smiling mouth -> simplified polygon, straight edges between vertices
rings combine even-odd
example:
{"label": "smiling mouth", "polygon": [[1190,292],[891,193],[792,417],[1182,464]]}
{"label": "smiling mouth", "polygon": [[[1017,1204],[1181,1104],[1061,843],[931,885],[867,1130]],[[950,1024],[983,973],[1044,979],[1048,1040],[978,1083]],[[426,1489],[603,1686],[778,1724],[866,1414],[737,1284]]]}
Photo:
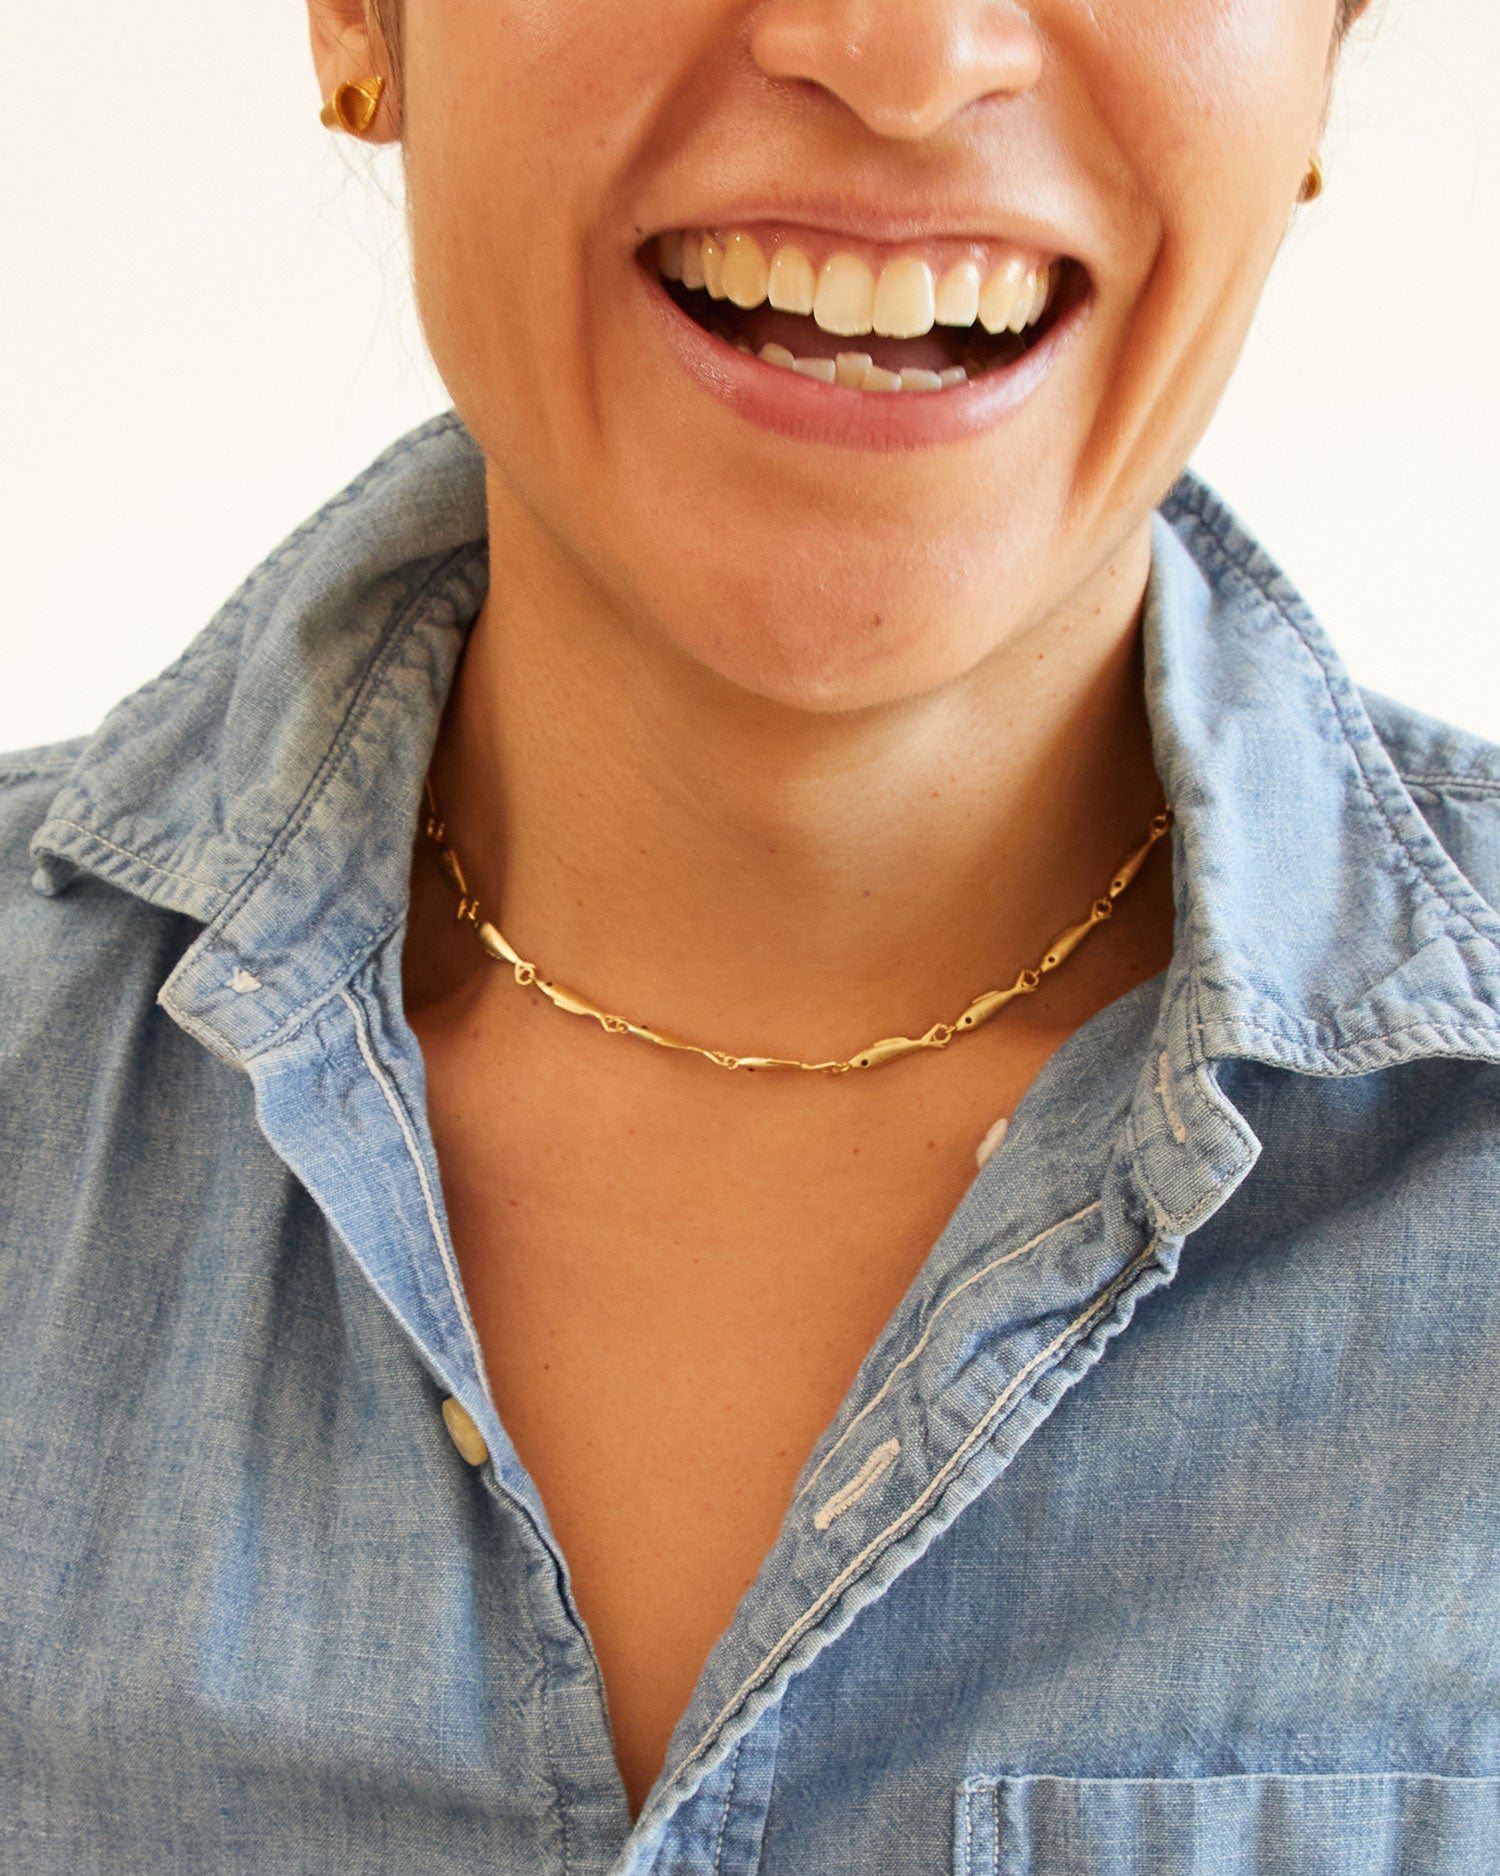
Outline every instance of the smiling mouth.
{"label": "smiling mouth", "polygon": [[665,232],[646,244],[641,257],[680,309],[706,331],[735,349],[813,380],[867,393],[944,393],[1014,364],[1028,353],[1089,290],[1080,263],[993,243],[943,243],[923,251],[855,250],[818,241],[740,229]]}

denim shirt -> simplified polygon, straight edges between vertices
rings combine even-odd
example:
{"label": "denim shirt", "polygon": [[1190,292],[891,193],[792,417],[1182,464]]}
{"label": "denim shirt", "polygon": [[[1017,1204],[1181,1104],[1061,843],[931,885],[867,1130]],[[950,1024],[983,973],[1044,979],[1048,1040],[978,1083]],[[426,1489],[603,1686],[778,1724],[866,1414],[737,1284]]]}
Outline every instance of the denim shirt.
{"label": "denim shirt", "polygon": [[[1500,917],[1500,750],[1357,690],[1286,580],[1201,485],[1185,478],[1157,518],[1143,633],[1155,762],[1174,807],[1175,944],[1169,968],[1088,1022],[1046,1066],[947,1225],[805,1466],[774,1545],[705,1666],[641,1816],[632,1824],[615,1763],[599,1668],[544,1506],[496,1414],[451,1242],[399,967],[421,786],[447,687],[488,581],[482,462],[451,416],[406,437],[269,560],[170,671],[121,705],[89,740],[0,764],[0,1867],[5,1872],[569,1876],[1475,1876],[1500,1869]],[[471,1466],[448,1435],[445,1401],[470,1415],[488,1454]]]}

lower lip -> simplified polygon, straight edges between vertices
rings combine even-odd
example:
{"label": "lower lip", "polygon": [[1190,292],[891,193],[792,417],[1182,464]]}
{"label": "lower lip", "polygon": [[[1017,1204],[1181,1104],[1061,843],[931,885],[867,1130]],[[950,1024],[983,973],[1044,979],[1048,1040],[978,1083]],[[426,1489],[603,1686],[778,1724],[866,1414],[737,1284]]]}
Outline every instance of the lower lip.
{"label": "lower lip", "polygon": [[829,385],[744,353],[701,328],[643,268],[639,273],[667,341],[686,371],[701,387],[750,423],[801,440],[872,450],[927,448],[972,437],[1000,423],[1034,395],[1080,328],[1093,302],[1087,294],[1063,311],[1040,340],[1012,365],[994,368],[968,383],[938,391],[872,393]]}

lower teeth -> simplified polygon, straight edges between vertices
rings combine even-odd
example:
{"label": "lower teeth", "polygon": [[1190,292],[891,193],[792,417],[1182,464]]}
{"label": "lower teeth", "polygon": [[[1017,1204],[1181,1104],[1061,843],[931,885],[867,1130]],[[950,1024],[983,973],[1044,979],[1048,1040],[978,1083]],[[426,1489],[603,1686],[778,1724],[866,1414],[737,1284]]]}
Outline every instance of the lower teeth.
{"label": "lower teeth", "polygon": [[[876,366],[869,354],[844,352],[831,359],[821,357],[799,358],[784,346],[770,341],[757,354],[762,361],[824,382],[869,392],[937,391],[968,382],[970,373],[963,365],[953,365],[941,371],[909,367],[898,372]],[[742,339],[734,339],[735,348],[750,354],[753,349]]]}

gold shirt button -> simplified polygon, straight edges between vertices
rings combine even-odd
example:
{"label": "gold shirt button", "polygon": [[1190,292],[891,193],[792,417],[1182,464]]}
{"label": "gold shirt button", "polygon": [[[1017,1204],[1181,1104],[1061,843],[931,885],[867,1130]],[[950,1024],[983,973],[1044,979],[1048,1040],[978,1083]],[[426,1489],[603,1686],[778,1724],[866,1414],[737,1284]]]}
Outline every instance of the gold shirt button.
{"label": "gold shirt button", "polygon": [[442,1416],[453,1443],[466,1462],[475,1467],[483,1465],[488,1458],[488,1448],[473,1419],[454,1397],[446,1397],[442,1404]]}

